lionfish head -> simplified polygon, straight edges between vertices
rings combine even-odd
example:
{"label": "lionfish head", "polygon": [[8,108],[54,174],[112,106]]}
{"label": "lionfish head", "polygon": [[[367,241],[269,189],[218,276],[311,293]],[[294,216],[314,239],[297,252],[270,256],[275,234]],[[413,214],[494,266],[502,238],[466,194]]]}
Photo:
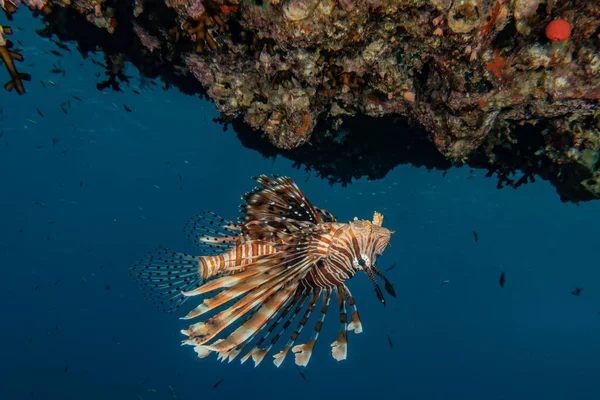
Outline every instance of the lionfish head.
{"label": "lionfish head", "polygon": [[382,292],[375,278],[374,274],[384,279],[386,291],[395,298],[395,292],[393,287],[376,265],[376,259],[378,255],[381,255],[389,243],[391,236],[394,232],[382,226],[383,218],[382,214],[375,212],[372,221],[355,219],[349,223],[349,228],[351,232],[350,237],[357,240],[352,240],[350,246],[353,259],[352,264],[355,270],[364,271],[375,286],[375,291],[379,300],[385,305],[385,300]]}

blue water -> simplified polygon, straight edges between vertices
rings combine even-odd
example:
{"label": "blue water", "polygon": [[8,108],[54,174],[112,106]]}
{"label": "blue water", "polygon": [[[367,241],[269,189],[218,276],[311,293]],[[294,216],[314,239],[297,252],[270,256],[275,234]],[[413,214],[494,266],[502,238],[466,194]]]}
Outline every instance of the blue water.
{"label": "blue water", "polygon": [[[61,61],[67,72],[65,78],[48,72],[57,58],[43,52],[55,47],[32,31],[42,23],[19,11],[12,25],[29,29],[12,35],[23,42],[26,59],[19,69],[34,76],[24,97],[1,91],[0,152],[0,264],[2,268],[0,386],[0,399],[170,399],[169,386],[183,399],[215,398],[276,399],[344,398],[428,399],[532,399],[598,398],[600,386],[600,269],[597,262],[600,203],[562,204],[551,185],[541,181],[515,189],[496,190],[495,181],[476,170],[471,179],[467,168],[451,169],[445,178],[439,172],[399,165],[381,181],[360,180],[344,188],[330,185],[309,173],[292,168],[288,159],[264,159],[257,153],[242,147],[233,131],[224,132],[212,119],[218,116],[213,105],[174,90],[143,89],[141,94],[96,91],[94,74],[101,69],[75,52]],[[360,274],[348,283],[361,311],[364,333],[349,333],[349,359],[339,363],[332,359],[329,346],[338,331],[338,316],[334,309],[328,317],[303,381],[290,356],[279,370],[267,359],[260,366],[218,363],[214,356],[199,361],[190,347],[180,347],[183,314],[164,314],[144,299],[127,272],[130,265],[160,244],[191,253],[195,248],[184,239],[182,227],[191,215],[208,208],[227,218],[237,219],[241,194],[253,188],[252,174],[289,174],[314,204],[330,211],[341,221],[371,217],[374,210],[385,214],[384,226],[395,230],[390,246],[378,262],[383,267],[398,263],[388,275],[399,296],[381,307],[366,276]],[[84,101],[72,99],[65,115],[58,106],[74,94]],[[133,89],[140,84],[135,69],[129,66]],[[500,289],[497,278],[506,271],[506,285]],[[570,294],[577,285],[584,288],[579,298]],[[479,243],[474,242],[472,230],[479,233]],[[213,384],[224,377],[223,383],[214,390]],[[386,333],[393,339],[393,349],[388,344]],[[135,110],[128,114],[123,103]]]}

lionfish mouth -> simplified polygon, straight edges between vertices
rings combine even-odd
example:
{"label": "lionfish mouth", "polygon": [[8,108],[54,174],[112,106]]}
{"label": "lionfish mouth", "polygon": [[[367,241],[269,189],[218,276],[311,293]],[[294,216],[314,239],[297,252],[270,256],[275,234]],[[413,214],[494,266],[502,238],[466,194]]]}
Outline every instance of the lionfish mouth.
{"label": "lionfish mouth", "polygon": [[366,267],[363,269],[367,275],[374,285],[375,292],[379,300],[385,307],[386,303],[383,293],[373,273],[378,276],[384,280],[385,284],[384,288],[391,296],[396,297],[395,291],[392,285],[389,281],[379,269],[374,265],[370,267]]}

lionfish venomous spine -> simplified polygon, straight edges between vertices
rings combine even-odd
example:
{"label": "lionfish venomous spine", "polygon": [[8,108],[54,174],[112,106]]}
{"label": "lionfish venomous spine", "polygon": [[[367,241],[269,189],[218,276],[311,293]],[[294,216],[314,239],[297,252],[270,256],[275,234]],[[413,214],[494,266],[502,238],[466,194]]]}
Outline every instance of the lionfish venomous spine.
{"label": "lionfish venomous spine", "polygon": [[[375,211],[372,221],[355,219],[347,223],[340,223],[327,211],[312,205],[290,177],[263,175],[254,179],[261,185],[244,196],[239,223],[228,221],[208,211],[191,218],[185,226],[186,235],[202,252],[202,256],[194,256],[159,247],[130,268],[132,276],[137,279],[148,296],[153,298],[167,311],[174,311],[190,298],[200,295],[203,301],[181,319],[205,318],[181,331],[187,337],[182,344],[192,345],[201,359],[216,351],[219,360],[231,361],[246,350],[241,359],[242,363],[251,357],[257,367],[302,312],[302,317],[281,351],[274,355],[274,365],[280,366],[290,351],[294,352],[296,365],[306,366],[310,359],[332,298],[338,302],[340,328],[336,340],[331,344],[333,357],[339,361],[347,358],[347,331],[362,332],[362,327],[355,301],[345,282],[358,271],[365,272],[374,285],[377,296],[385,306],[385,301],[374,275],[383,278],[387,292],[395,297],[394,288],[375,265],[377,255],[381,255],[388,244],[393,231],[382,227],[383,216]],[[323,303],[311,337],[306,343],[294,345],[320,299]],[[205,315],[223,307],[208,319]],[[211,292],[217,292],[211,297],[203,296]],[[347,306],[351,308],[349,324]]]}

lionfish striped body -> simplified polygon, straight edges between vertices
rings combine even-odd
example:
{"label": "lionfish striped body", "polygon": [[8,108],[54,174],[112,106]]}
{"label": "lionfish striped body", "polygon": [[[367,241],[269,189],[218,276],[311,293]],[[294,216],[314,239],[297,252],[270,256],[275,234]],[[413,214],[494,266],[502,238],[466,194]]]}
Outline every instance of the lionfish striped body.
{"label": "lionfish striped body", "polygon": [[[281,351],[274,355],[274,363],[279,367],[291,349],[297,365],[304,366],[308,364],[332,298],[338,302],[340,329],[332,347],[332,355],[338,361],[347,357],[347,331],[362,332],[362,326],[354,299],[345,283],[358,271],[364,271],[375,285],[377,296],[385,305],[385,300],[373,274],[383,277],[386,290],[395,297],[393,287],[375,266],[376,256],[382,254],[393,232],[381,226],[383,217],[376,212],[372,221],[354,219],[348,223],[340,223],[328,212],[312,205],[290,178],[277,176],[272,178],[262,175],[256,179],[261,186],[243,196],[242,215],[239,223],[233,223],[209,212],[193,217],[186,225],[187,236],[205,253],[201,256],[193,256],[160,248],[149,254],[131,268],[132,275],[142,283],[144,289],[168,311],[173,311],[190,298],[216,292],[212,297],[207,297],[182,319],[192,319],[212,313],[211,317],[192,324],[181,332],[188,337],[182,343],[192,345],[200,359],[215,351],[221,360],[233,360],[243,352],[242,363],[252,357],[256,367],[275,345],[298,316],[302,315],[295,329]],[[323,299],[320,314],[311,337],[305,344],[294,344],[317,306],[319,299]],[[347,305],[351,308],[349,324],[347,316]]]}

